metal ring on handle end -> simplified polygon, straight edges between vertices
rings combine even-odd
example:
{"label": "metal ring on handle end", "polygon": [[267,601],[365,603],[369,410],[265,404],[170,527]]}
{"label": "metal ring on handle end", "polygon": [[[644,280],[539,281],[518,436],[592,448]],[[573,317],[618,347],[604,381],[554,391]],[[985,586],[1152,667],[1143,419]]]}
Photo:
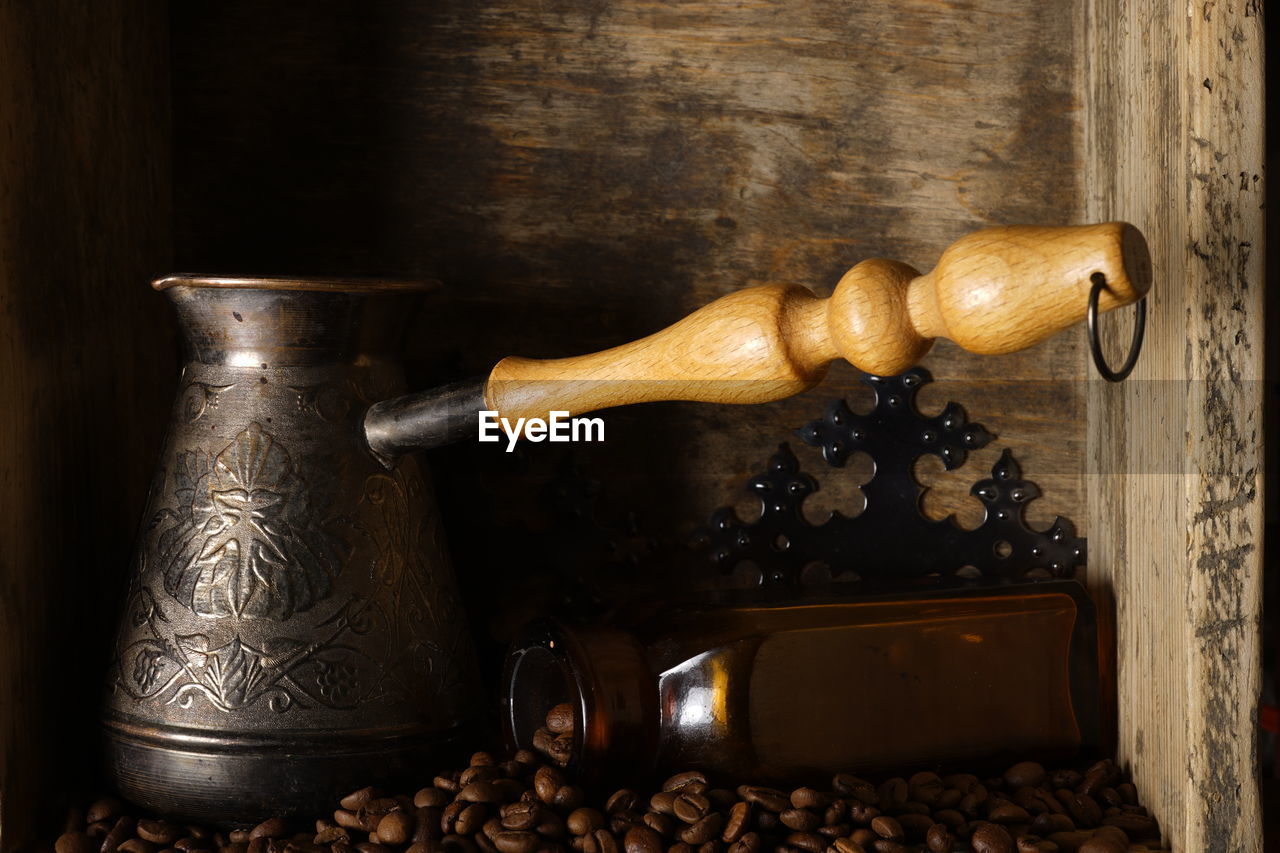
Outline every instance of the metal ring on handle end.
{"label": "metal ring on handle end", "polygon": [[1144,342],[1146,313],[1146,295],[1136,302],[1137,313],[1128,355],[1120,368],[1113,370],[1107,363],[1103,353],[1098,331],[1099,297],[1102,290],[1108,288],[1105,274],[1096,271],[1091,277],[1092,284],[1086,317],[1089,342],[1094,364],[1099,374],[1109,382],[1121,382],[1132,372]]}

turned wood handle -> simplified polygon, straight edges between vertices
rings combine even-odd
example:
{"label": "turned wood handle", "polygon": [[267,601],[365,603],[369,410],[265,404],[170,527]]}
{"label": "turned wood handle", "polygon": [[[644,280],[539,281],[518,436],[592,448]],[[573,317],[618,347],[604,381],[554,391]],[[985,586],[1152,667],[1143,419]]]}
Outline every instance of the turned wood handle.
{"label": "turned wood handle", "polygon": [[495,366],[484,385],[485,406],[506,418],[545,417],[554,409],[576,414],[619,405],[664,400],[745,403],[766,402],[798,393],[819,383],[832,359],[842,357],[869,374],[893,375],[915,365],[939,336],[949,338],[965,349],[982,354],[1008,353],[1026,348],[1085,318],[1093,272],[1104,273],[1109,288],[1100,297],[1100,311],[1135,302],[1149,290],[1152,278],[1150,258],[1143,235],[1131,224],[1113,223],[1065,227],[1018,226],[991,228],[965,236],[946,249],[933,271],[923,275],[903,263],[880,259],[865,260],[846,272],[829,298],[818,298],[803,286],[778,284],[758,286],[725,296],[651,336],[597,353],[548,361],[509,356]]}

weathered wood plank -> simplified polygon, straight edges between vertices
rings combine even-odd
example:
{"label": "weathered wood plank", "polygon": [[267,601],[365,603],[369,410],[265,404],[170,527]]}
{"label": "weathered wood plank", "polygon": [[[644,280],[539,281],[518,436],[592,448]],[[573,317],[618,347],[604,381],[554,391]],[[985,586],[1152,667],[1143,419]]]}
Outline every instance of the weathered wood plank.
{"label": "weathered wood plank", "polygon": [[[184,267],[276,271],[368,271],[440,277],[447,289],[419,324],[412,353],[422,380],[478,375],[506,354],[553,358],[606,347],[655,331],[729,290],[762,281],[802,282],[828,294],[845,268],[866,257],[886,256],[927,269],[949,241],[989,224],[1078,222],[1079,105],[1075,93],[1075,6],[1022,0],[853,4],[830,0],[657,3],[636,1],[531,3],[491,2],[383,3],[375,16],[332,1],[291,8],[239,2],[175,8],[175,186],[179,261]],[[732,496],[790,429],[819,413],[826,398],[854,392],[853,371],[835,370],[821,387],[795,401],[742,408],[658,405],[607,413],[607,445],[583,449],[588,465],[663,531],[689,524]],[[1028,473],[1047,482],[1046,504],[1083,524],[1082,330],[1019,355],[981,360],[943,344],[928,361],[939,380],[965,378],[965,387],[937,388],[930,399],[959,398],[1023,456]],[[966,490],[990,459],[942,479],[938,507],[970,505]],[[537,499],[528,492],[509,496],[512,506]]]}
{"label": "weathered wood plank", "polygon": [[0,742],[0,848],[7,851],[49,836],[65,797],[86,794],[69,789],[85,784],[96,753],[103,641],[114,629],[114,603],[122,600],[128,557],[172,387],[171,337],[165,312],[148,293],[147,280],[168,262],[167,32],[163,5],[145,2],[54,2],[35,4],[0,0]]}
{"label": "weathered wood plank", "polygon": [[1260,851],[1262,842],[1255,749],[1260,654],[1263,305],[1262,132],[1262,23],[1259,3],[1143,4],[1091,0],[1088,7],[1086,202],[1090,215],[1127,217],[1145,229],[1157,267],[1147,347],[1134,381],[1122,389],[1098,386],[1089,397],[1089,453],[1099,466],[1089,488],[1094,579],[1116,598],[1121,757],[1132,765],[1140,789],[1178,850]]}

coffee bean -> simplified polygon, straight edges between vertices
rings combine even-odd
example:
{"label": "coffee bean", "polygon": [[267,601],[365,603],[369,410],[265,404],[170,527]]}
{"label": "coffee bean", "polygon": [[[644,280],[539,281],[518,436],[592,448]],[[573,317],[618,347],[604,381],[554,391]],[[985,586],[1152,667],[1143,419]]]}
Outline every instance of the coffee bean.
{"label": "coffee bean", "polygon": [[1007,829],[1000,825],[992,823],[982,823],[977,825],[970,839],[970,844],[973,849],[974,853],[1016,853],[1014,842]]}
{"label": "coffee bean", "polygon": [[96,853],[99,846],[90,836],[81,831],[67,831],[58,837],[54,845],[55,853]]}
{"label": "coffee bean", "polygon": [[209,851],[213,849],[213,844],[212,839],[206,838],[196,838],[189,835],[174,842],[170,849],[178,850],[182,853],[196,853],[196,851]]}
{"label": "coffee bean", "polygon": [[856,798],[863,801],[870,801],[876,799],[876,788],[869,781],[847,773],[838,773],[833,777],[832,788],[839,794]]}
{"label": "coffee bean", "polygon": [[1044,784],[1046,780],[1045,768],[1041,764],[1031,761],[1016,764],[1008,768],[1003,775],[1003,780],[1010,788],[1031,787],[1038,787]]}
{"label": "coffee bean", "polygon": [[534,789],[541,800],[550,805],[556,793],[566,782],[563,772],[548,766],[538,768],[534,776]]}
{"label": "coffee bean", "polygon": [[672,811],[675,816],[682,821],[690,824],[695,823],[709,813],[712,807],[710,800],[701,794],[693,794],[681,792],[676,797],[672,803]]}
{"label": "coffee bean", "polygon": [[576,740],[572,733],[567,733],[555,737],[551,742],[547,751],[548,756],[560,766],[567,766],[573,759]]}
{"label": "coffee bean", "polygon": [[899,842],[887,839],[880,838],[872,842],[871,849],[877,853],[909,853],[908,847]]}
{"label": "coffee bean", "polygon": [[473,765],[462,771],[459,777],[459,784],[464,788],[474,782],[485,781],[490,782],[503,777],[501,769],[492,765]]}
{"label": "coffee bean", "polygon": [[778,814],[779,821],[785,826],[793,831],[806,832],[815,830],[823,824],[820,817],[807,809],[797,808],[789,808]]}
{"label": "coffee bean", "polygon": [[121,844],[117,849],[121,853],[154,853],[159,848],[153,843],[136,837],[127,840]]}
{"label": "coffee bean", "polygon": [[700,786],[701,790],[695,792],[700,793],[708,787],[708,780],[704,773],[697,771],[686,771],[668,777],[661,786],[662,791],[675,793],[687,791],[693,786]]}
{"label": "coffee bean", "polygon": [[248,844],[249,839],[249,829],[240,829],[238,830],[234,830],[229,833],[229,842],[233,844],[240,843]]}
{"label": "coffee bean", "polygon": [[616,839],[611,833],[603,829],[599,829],[592,833],[590,837],[594,840],[597,853],[619,853],[621,848]]}
{"label": "coffee bean", "polygon": [[881,785],[877,791],[878,799],[878,804],[882,811],[889,811],[905,803],[909,795],[909,788],[905,780],[899,777],[895,777],[888,780]]}
{"label": "coffee bean", "polygon": [[1045,813],[1037,816],[1032,822],[1031,830],[1039,836],[1046,837],[1056,832],[1070,832],[1076,829],[1074,823],[1068,815],[1057,813]]}
{"label": "coffee bean", "polygon": [[905,834],[901,825],[895,818],[883,815],[872,819],[870,828],[878,835],[882,838],[897,841],[904,839]]}
{"label": "coffee bean", "polygon": [[1018,853],[1055,853],[1059,849],[1056,843],[1043,839],[1033,835],[1024,835],[1017,839],[1017,848]]}
{"label": "coffee bean", "polygon": [[482,825],[480,834],[491,840],[497,836],[499,832],[507,831],[507,828],[503,826],[500,818],[490,818]]}
{"label": "coffee bean", "polygon": [[953,788],[945,788],[932,806],[936,809],[952,809],[956,807],[963,798],[964,794],[959,789]]}
{"label": "coffee bean", "polygon": [[384,816],[380,821],[376,830],[378,842],[384,844],[399,845],[408,843],[412,836],[414,829],[414,817],[403,811],[395,811]]}
{"label": "coffee bean", "polygon": [[927,814],[906,813],[897,815],[896,818],[902,829],[905,837],[909,839],[922,839],[930,828],[934,825],[934,820]]}
{"label": "coffee bean", "polygon": [[605,821],[604,815],[594,808],[580,807],[571,812],[566,820],[566,824],[570,833],[580,836],[593,832],[604,827]]}
{"label": "coffee bean", "polygon": [[564,811],[572,811],[582,806],[586,796],[580,787],[573,785],[565,785],[558,789],[552,799],[552,805]]}
{"label": "coffee bean", "polygon": [[678,836],[681,841],[695,846],[703,844],[720,834],[724,820],[719,812],[710,814],[679,832]]}
{"label": "coffee bean", "polygon": [[1130,847],[1129,839],[1120,831],[1108,832],[1103,828],[1096,832],[1082,844],[1078,847],[1078,853],[1127,853]]}
{"label": "coffee bean", "polygon": [[542,813],[542,821],[536,826],[534,831],[545,838],[555,840],[563,839],[567,832],[565,821],[555,812],[545,809]]}
{"label": "coffee bean", "polygon": [[654,811],[663,814],[670,815],[674,815],[674,803],[677,795],[670,792],[660,792],[653,795],[649,801],[649,808]]}
{"label": "coffee bean", "polygon": [[422,842],[417,842],[411,845],[406,849],[405,853],[442,853],[445,849],[444,845],[437,841],[424,841]]}
{"label": "coffee bean", "polygon": [[864,846],[850,838],[839,838],[834,842],[833,846],[835,853],[866,853]]}
{"label": "coffee bean", "polygon": [[1123,831],[1132,840],[1158,839],[1160,834],[1157,821],[1153,818],[1138,813],[1122,813],[1107,817],[1102,822],[1104,827],[1108,826],[1115,827]]}
{"label": "coffee bean", "polygon": [[499,812],[501,824],[505,829],[517,831],[529,830],[536,826],[541,820],[541,814],[543,807],[537,802],[522,801],[502,806]]}
{"label": "coffee bean", "polygon": [[[266,838],[279,838],[285,835],[287,827],[283,818],[276,817],[266,820],[260,823],[249,832],[249,840],[261,837]],[[143,824],[147,822],[141,821],[138,827],[139,834],[143,836]]]}
{"label": "coffee bean", "polygon": [[115,797],[104,797],[94,802],[86,809],[85,820],[87,824],[103,821],[113,821],[119,818],[125,811],[125,805],[122,800]]}
{"label": "coffee bean", "polygon": [[458,814],[454,826],[454,832],[459,835],[469,836],[480,830],[487,817],[487,813],[484,804],[476,802],[468,805]]}
{"label": "coffee bean", "polygon": [[506,830],[498,833],[493,840],[494,845],[500,853],[534,853],[540,845],[540,837],[534,832]]}
{"label": "coffee bean", "polygon": [[934,813],[933,817],[937,823],[943,824],[954,832],[959,827],[966,823],[965,815],[954,809],[943,809]]}
{"label": "coffee bean", "polygon": [[1006,801],[1000,801],[990,809],[987,816],[990,821],[1002,824],[1008,824],[1029,823],[1032,819],[1030,814],[1023,808],[1013,803]]}
{"label": "coffee bean", "polygon": [[470,783],[461,789],[457,795],[458,799],[466,802],[491,804],[500,803],[503,798],[499,790],[487,781],[480,781]]}
{"label": "coffee bean", "polygon": [[185,828],[165,821],[144,819],[137,822],[134,830],[138,837],[146,841],[168,846],[186,834]]}
{"label": "coffee bean", "polygon": [[850,839],[864,847],[869,847],[875,840],[879,839],[879,835],[869,828],[860,828],[850,833]]}
{"label": "coffee bean", "polygon": [[779,813],[790,807],[790,799],[782,792],[772,788],[744,785],[737,789],[737,794],[745,800],[773,813]]}
{"label": "coffee bean", "polygon": [[447,834],[442,838],[440,842],[447,851],[454,851],[454,853],[475,853],[477,849],[475,844],[471,839],[459,834]]}
{"label": "coffee bean", "polygon": [[340,801],[340,806],[344,809],[354,812],[371,800],[381,795],[374,787],[365,787],[351,793],[344,797]]}
{"label": "coffee bean", "polygon": [[796,832],[789,834],[786,838],[786,844],[793,848],[811,853],[821,853],[828,845],[826,838],[818,833]]}
{"label": "coffee bean", "polygon": [[127,815],[117,818],[112,827],[104,837],[99,848],[100,853],[115,853],[119,846],[131,836],[135,829],[135,820]]}
{"label": "coffee bean", "polygon": [[955,840],[949,828],[939,822],[928,829],[925,836],[926,844],[931,853],[950,853],[953,849]]}
{"label": "coffee bean", "polygon": [[[643,817],[641,823],[656,832],[664,838],[670,838],[677,829],[677,821],[670,816],[654,812],[647,812]],[[629,824],[628,829],[635,824]]]}
{"label": "coffee bean", "polygon": [[317,832],[313,839],[315,843],[323,845],[328,845],[340,839],[349,840],[349,834],[347,830],[338,826],[331,826]]}
{"label": "coffee bean", "polygon": [[696,853],[697,848],[689,844],[682,842],[678,842],[668,847],[668,853]]}
{"label": "coffee bean", "polygon": [[1078,828],[1090,828],[1098,826],[1102,819],[1101,809],[1091,797],[1085,794],[1078,794],[1064,789],[1055,794]]}
{"label": "coffee bean", "polygon": [[605,806],[605,812],[610,814],[617,811],[633,809],[639,801],[639,798],[635,791],[628,789],[621,789],[614,792],[607,800]]}
{"label": "coffee bean", "polygon": [[928,807],[934,805],[945,789],[941,779],[936,773],[925,771],[914,774],[908,781],[908,792],[910,800],[922,803]]}
{"label": "coffee bean", "polygon": [[624,843],[625,853],[663,853],[665,846],[660,835],[652,829],[646,826],[637,826],[628,830],[624,837]]}
{"label": "coffee bean", "polygon": [[572,731],[575,725],[574,709],[570,703],[562,703],[553,707],[547,714],[545,720],[545,726],[554,733],[561,734]]}
{"label": "coffee bean", "polygon": [[745,801],[741,801],[734,804],[729,810],[727,819],[721,836],[723,841],[728,844],[733,844],[747,834],[753,814],[753,809],[751,803]]}
{"label": "coffee bean", "polygon": [[[758,834],[754,832],[748,832],[732,844],[729,848],[728,853],[759,853],[762,845]],[[857,851],[846,851],[846,853],[857,853]]]}
{"label": "coffee bean", "polygon": [[823,810],[822,817],[822,821],[824,825],[829,826],[836,825],[847,819],[849,812],[848,803],[840,799],[835,799]]}

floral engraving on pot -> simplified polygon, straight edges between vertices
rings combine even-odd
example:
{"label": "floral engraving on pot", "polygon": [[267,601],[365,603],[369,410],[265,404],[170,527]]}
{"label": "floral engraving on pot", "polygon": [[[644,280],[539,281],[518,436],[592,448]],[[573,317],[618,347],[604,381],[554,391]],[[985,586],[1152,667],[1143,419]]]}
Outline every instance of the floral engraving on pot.
{"label": "floral engraving on pot", "polygon": [[218,409],[220,404],[220,395],[235,387],[235,383],[223,385],[215,385],[199,382],[191,382],[183,392],[182,401],[183,417],[188,424],[197,422],[209,409]]}
{"label": "floral engraving on pot", "polygon": [[161,510],[151,526],[159,530],[157,557],[166,592],[200,616],[287,620],[295,613],[305,612],[330,594],[334,578],[344,561],[345,543],[322,528],[309,507],[309,491],[285,448],[257,423],[253,423],[211,460],[198,450],[179,453],[175,475],[178,508]]}
{"label": "floral engraving on pot", "polygon": [[151,636],[138,640],[122,651],[113,685],[138,700],[153,699],[184,708],[193,708],[196,697],[202,697],[213,707],[224,712],[244,709],[264,700],[272,711],[285,712],[296,704],[307,706],[307,700],[336,709],[350,709],[380,693],[381,668],[360,650],[340,641],[345,634],[356,635],[372,630],[379,622],[379,608],[370,602],[353,599],[339,610],[343,618],[330,620],[330,635],[315,643],[275,635],[258,640],[256,646],[236,631],[220,634],[230,638],[220,644],[211,634],[201,633],[171,635],[161,624],[167,621],[145,588],[136,597],[129,619],[145,627]]}

